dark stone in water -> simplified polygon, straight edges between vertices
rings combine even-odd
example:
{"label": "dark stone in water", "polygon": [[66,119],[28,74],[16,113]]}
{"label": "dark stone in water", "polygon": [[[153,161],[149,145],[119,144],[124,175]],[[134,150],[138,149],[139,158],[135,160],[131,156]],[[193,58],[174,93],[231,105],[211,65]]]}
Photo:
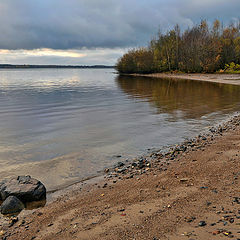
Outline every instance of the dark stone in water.
{"label": "dark stone in water", "polygon": [[185,146],[181,146],[180,149],[181,151],[185,152],[187,149],[187,147]]}
{"label": "dark stone in water", "polygon": [[139,166],[138,164],[139,169],[140,169],[144,168],[145,164],[143,162],[139,162]]}
{"label": "dark stone in water", "polygon": [[20,212],[24,209],[24,205],[17,197],[13,196],[10,196],[2,203],[1,208],[1,213],[6,215],[7,214],[19,213]]}
{"label": "dark stone in water", "polygon": [[19,176],[6,180],[2,181],[0,184],[0,196],[3,201],[9,197],[10,196],[14,196],[21,200],[23,203],[42,200],[42,199],[46,198],[46,189],[44,185],[39,181],[29,176]]}
{"label": "dark stone in water", "polygon": [[118,169],[117,170],[118,173],[123,173],[127,170],[124,166],[124,168]]}
{"label": "dark stone in water", "polygon": [[116,165],[116,167],[123,167],[125,164],[122,162],[118,162]]}
{"label": "dark stone in water", "polygon": [[137,163],[135,162],[133,162],[132,165],[133,167],[137,167]]}

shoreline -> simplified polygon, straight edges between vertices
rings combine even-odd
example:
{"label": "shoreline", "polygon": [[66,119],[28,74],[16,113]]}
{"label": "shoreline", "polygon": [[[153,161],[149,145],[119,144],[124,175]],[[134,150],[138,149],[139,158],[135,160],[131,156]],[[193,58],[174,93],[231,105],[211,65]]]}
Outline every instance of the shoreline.
{"label": "shoreline", "polygon": [[[157,154],[160,152],[168,153],[172,151],[176,146],[180,146],[184,144],[185,141],[181,141],[171,145],[168,145],[157,148],[145,150],[145,152],[132,158],[128,158],[124,159],[119,158],[119,161],[111,166],[107,168],[99,169],[96,174],[83,178],[71,183],[63,185],[55,189],[47,191],[47,203],[51,203],[52,201],[58,197],[66,194],[75,189],[75,186],[80,186],[83,184],[94,184],[98,182],[103,180],[103,178],[105,178],[109,172],[114,172],[114,169],[118,168],[118,163],[123,163],[125,167],[130,165],[135,162],[138,161],[143,158],[151,158],[151,155]],[[232,114],[230,114],[226,117],[227,118],[222,120],[217,124],[213,125],[202,131],[198,134],[205,136],[203,135],[208,134],[208,128],[210,129],[210,128],[214,129],[227,123],[233,118],[240,116],[240,112],[236,112]],[[185,137],[186,141],[190,139],[195,139],[197,135],[194,135],[194,136],[186,138]]]}
{"label": "shoreline", "polygon": [[125,75],[137,77],[138,76],[144,77],[159,78],[163,78],[178,79],[185,80],[204,81],[216,83],[229,84],[236,85],[240,85],[240,74],[228,74],[220,73],[222,74],[215,73],[211,74],[199,73],[194,73],[190,74],[186,73],[154,73],[150,74],[127,74]]}
{"label": "shoreline", "polygon": [[[76,186],[81,186],[87,184],[92,185],[90,184],[95,184],[101,181],[105,178],[106,178],[109,173],[114,173],[115,169],[119,168],[119,162],[120,164],[120,170],[122,166],[123,167],[125,168],[130,166],[134,163],[135,163],[144,158],[151,158],[152,155],[158,154],[161,152],[167,154],[171,153],[173,149],[174,149],[185,144],[185,141],[193,140],[193,142],[196,137],[197,138],[195,134],[194,136],[186,138],[184,139],[186,140],[170,145],[168,145],[157,148],[145,150],[145,152],[132,158],[128,158],[124,159],[119,158],[119,161],[111,166],[107,168],[105,168],[98,170],[96,174],[88,176],[88,177],[80,179],[74,182],[67,184],[55,189],[47,191],[47,203],[50,203],[60,196],[65,195],[70,192],[74,190]],[[240,118],[240,113],[236,112],[232,114],[230,114],[225,118],[227,119],[222,120],[217,124],[210,126],[206,129],[200,132],[199,132],[198,136],[200,135],[204,136],[208,134],[209,129],[217,129],[218,127],[228,123],[232,119],[239,116]],[[150,162],[147,162],[143,165],[146,167],[145,165]],[[121,174],[121,169],[120,172]]]}
{"label": "shoreline", "polygon": [[[124,75],[136,77],[141,77],[160,78],[179,79],[184,80],[203,81],[226,84],[240,85],[240,74],[234,74],[214,73],[210,74],[200,73],[189,73],[191,74],[185,73],[153,73],[151,74],[122,74]],[[64,192],[64,190],[67,190],[72,188],[72,186],[80,184],[86,182],[90,182],[96,178],[98,179],[102,177],[105,173],[105,169],[100,169],[96,174],[76,181],[59,187],[53,190],[48,191],[47,194],[52,198],[51,196],[53,193]],[[236,116],[234,114],[227,117],[227,120],[223,121],[223,123],[228,121],[232,116]],[[149,153],[145,153],[140,156],[137,157],[141,157],[148,154]],[[164,147],[167,149],[172,148],[172,146],[168,146],[170,147]],[[114,169],[114,164],[113,166],[108,169]],[[155,152],[155,150],[154,150],[150,152],[150,154]],[[160,149],[156,151],[159,151],[163,149]],[[175,143],[178,144],[182,144],[180,143]],[[118,74],[117,71],[116,74]]]}
{"label": "shoreline", "polygon": [[[134,234],[138,234],[138,229],[130,225],[135,224],[135,216],[141,222],[141,226],[145,226],[145,218],[149,219],[155,218],[158,213],[165,213],[177,207],[171,202],[178,202],[182,198],[188,198],[192,191],[188,192],[189,189],[194,188],[195,194],[199,194],[204,190],[210,188],[207,183],[199,189],[195,189],[195,182],[192,180],[198,176],[185,176],[184,172],[188,172],[190,169],[183,165],[184,161],[193,155],[195,159],[186,163],[196,165],[197,162],[199,168],[204,163],[199,163],[200,153],[209,155],[212,151],[211,146],[220,142],[224,144],[227,138],[234,136],[238,138],[236,132],[240,132],[239,121],[240,123],[240,114],[231,118],[230,120],[210,129],[208,134],[200,134],[195,138],[188,140],[172,148],[168,152],[154,151],[148,156],[143,156],[137,159],[133,162],[125,163],[121,163],[113,169],[106,169],[107,174],[103,177],[90,179],[89,182],[83,182],[76,184],[62,191],[62,193],[57,192],[52,194],[52,199],[44,208],[35,210],[27,214],[20,214],[18,222],[14,226],[9,227],[7,222],[2,224],[2,230],[7,239],[23,239],[30,234],[35,239],[76,239],[76,236],[82,239],[111,239],[111,236],[117,236],[113,239],[133,239]],[[172,234],[170,238],[164,238],[167,236],[164,230],[159,231],[158,239],[183,239],[175,232],[180,229],[170,226],[168,222],[162,220],[167,227],[168,231]],[[174,184],[167,187],[174,179],[178,181],[177,186],[184,189],[176,194],[171,193],[169,197],[167,192],[175,191]],[[135,239],[152,239],[146,237],[156,233],[153,230],[152,234],[144,232],[144,234]],[[169,205],[165,202],[163,206],[160,203],[174,195],[174,201],[169,201]],[[69,229],[65,228],[62,219],[64,219],[70,224]],[[194,218],[198,219],[199,215],[195,214]],[[215,152],[216,157],[220,156],[219,153]],[[198,239],[213,239],[211,238],[195,238]],[[151,185],[150,190],[146,182]],[[172,172],[179,171],[177,175]],[[209,169],[211,174],[214,169]],[[128,231],[132,232],[128,237]],[[176,233],[177,237],[171,237]],[[151,191],[151,195],[146,193]],[[186,206],[181,207],[186,210]],[[80,212],[76,216],[75,212]],[[173,211],[172,215],[177,215]],[[189,222],[195,222],[195,219]],[[124,237],[121,235],[124,231]],[[240,136],[238,140],[240,144]],[[191,175],[191,171],[187,174]],[[41,220],[41,224],[37,223]],[[27,231],[31,228],[31,232]]]}

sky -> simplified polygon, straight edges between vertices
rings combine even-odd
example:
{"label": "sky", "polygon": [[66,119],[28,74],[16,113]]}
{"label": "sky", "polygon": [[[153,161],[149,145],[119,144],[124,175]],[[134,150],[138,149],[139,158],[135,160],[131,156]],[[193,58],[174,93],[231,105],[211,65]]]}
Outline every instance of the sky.
{"label": "sky", "polygon": [[0,0],[0,63],[21,64],[46,64],[91,65],[99,64],[114,65],[119,57],[130,48],[147,45],[149,41],[159,30],[166,31],[178,23],[184,29],[198,23],[201,19],[205,19],[210,22],[219,19],[226,24],[239,18],[240,0]]}

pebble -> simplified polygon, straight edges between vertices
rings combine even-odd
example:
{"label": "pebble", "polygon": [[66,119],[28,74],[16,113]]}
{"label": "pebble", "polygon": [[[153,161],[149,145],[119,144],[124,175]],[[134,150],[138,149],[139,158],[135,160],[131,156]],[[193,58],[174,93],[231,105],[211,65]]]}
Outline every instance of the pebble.
{"label": "pebble", "polygon": [[198,226],[202,227],[207,225],[205,221],[200,221],[198,225]]}
{"label": "pebble", "polygon": [[189,181],[189,179],[187,178],[184,178],[180,179],[180,182],[184,183],[185,182]]}
{"label": "pebble", "polygon": [[121,208],[123,209],[119,209],[118,212],[124,212],[125,210],[125,208]]}
{"label": "pebble", "polygon": [[213,203],[210,202],[205,203],[208,205],[206,206],[209,206]]}
{"label": "pebble", "polygon": [[118,162],[116,166],[117,167],[123,167],[125,164],[122,162]]}

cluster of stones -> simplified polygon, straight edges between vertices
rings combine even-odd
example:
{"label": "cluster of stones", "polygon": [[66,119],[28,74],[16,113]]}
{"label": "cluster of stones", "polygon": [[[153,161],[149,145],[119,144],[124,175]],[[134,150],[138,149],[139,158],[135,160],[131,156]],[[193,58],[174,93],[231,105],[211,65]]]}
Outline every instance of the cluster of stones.
{"label": "cluster of stones", "polygon": [[186,154],[191,151],[197,151],[198,149],[202,149],[209,144],[211,144],[215,138],[230,130],[234,130],[238,126],[240,122],[240,116],[235,116],[229,121],[221,125],[214,127],[210,128],[208,132],[199,135],[193,139],[189,139],[182,143],[182,144],[171,147],[165,152],[161,150],[154,151],[149,154],[145,156],[142,156],[131,161],[122,162],[118,162],[112,169],[105,169],[105,171],[108,175],[107,176],[108,179],[115,178],[120,178],[118,179],[127,178],[132,178],[139,175],[143,174],[149,171],[154,168],[155,170],[157,169],[161,171],[165,171],[170,162],[175,160],[182,154]]}
{"label": "cluster of stones", "polygon": [[17,213],[21,211],[25,208],[25,204],[29,202],[38,201],[39,201],[46,198],[46,189],[44,185],[39,181],[29,176],[20,176],[5,180],[0,183],[0,199],[2,203],[1,206],[1,213],[5,215],[6,214],[13,214]]}
{"label": "cluster of stones", "polygon": [[149,171],[151,167],[151,163],[149,159],[145,157],[142,156],[142,157],[136,159],[132,162],[131,163],[127,162],[118,162],[110,172],[110,169],[105,169],[105,172],[108,173],[107,178],[112,178],[117,177],[122,178],[119,176],[124,176],[127,178],[133,178],[134,175],[140,175]]}

